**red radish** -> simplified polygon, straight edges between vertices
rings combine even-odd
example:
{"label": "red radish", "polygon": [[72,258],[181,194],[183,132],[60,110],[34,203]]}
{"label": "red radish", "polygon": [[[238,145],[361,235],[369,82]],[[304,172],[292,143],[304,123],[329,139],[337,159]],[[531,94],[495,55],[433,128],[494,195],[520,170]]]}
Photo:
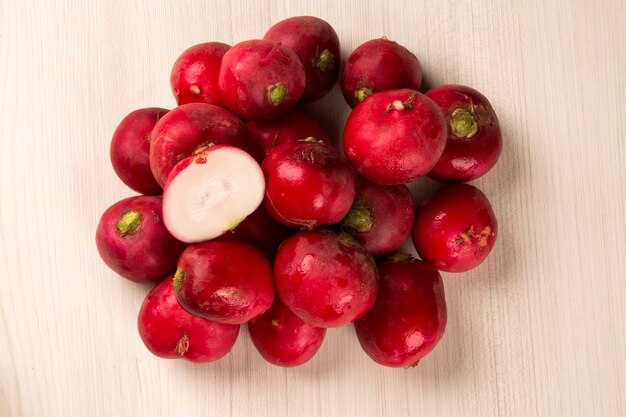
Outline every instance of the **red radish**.
{"label": "red radish", "polygon": [[267,120],[275,118],[283,114],[299,100],[305,88],[305,73],[302,64],[293,50],[277,42],[262,40],[248,40],[234,46],[224,55],[220,70],[218,84],[223,102],[236,114],[243,119],[260,119]]}
{"label": "red radish", "polygon": [[347,158],[361,175],[374,182],[385,185],[396,185],[410,182],[419,178],[431,170],[442,154],[446,141],[446,131],[445,120],[441,111],[430,99],[416,91],[404,89],[379,92],[373,95],[352,111],[345,125],[343,135],[343,147]]}
{"label": "red radish", "polygon": [[442,278],[436,268],[425,262],[411,258],[409,255],[399,254],[392,260],[379,264],[380,286],[378,297],[374,305],[367,314],[355,322],[355,330],[362,348],[374,361],[382,365],[392,367],[413,367],[435,347],[444,334],[447,320],[447,312]]}
{"label": "red radish", "polygon": [[191,243],[213,239],[234,228],[259,207],[263,200],[265,187],[263,173],[259,165],[247,152],[231,146],[217,145],[207,149],[178,163],[170,173],[164,190],[163,201],[164,224],[172,235],[184,242]]}
{"label": "red radish", "polygon": [[285,143],[273,149],[263,162],[262,167],[266,180],[265,205],[269,213],[279,221],[290,226],[301,226],[310,229],[339,222],[348,212],[354,199],[356,183],[356,175],[342,154],[334,148],[320,143],[302,141],[294,143]]}
{"label": "red radish", "polygon": [[198,363],[206,363],[215,361],[226,355],[233,347],[237,339],[239,331],[239,325],[214,322],[191,314],[184,310],[177,301],[172,283],[174,275],[170,275],[153,289],[145,298],[140,309],[137,323],[140,336],[143,342],[150,352],[161,358],[174,359],[183,359]]}
{"label": "red radish", "polygon": [[446,146],[442,155],[438,162],[428,174],[433,179],[444,182],[464,182],[478,178],[486,173],[496,164],[502,149],[502,137],[496,114],[486,97],[479,92],[469,87],[458,85],[442,85],[427,92],[426,95],[431,99],[442,109],[447,121],[448,133]]}
{"label": "red radish", "polygon": [[221,62],[224,54],[231,46],[218,42],[207,42],[190,47],[181,54],[176,61],[171,71],[170,80],[172,91],[179,105],[195,102],[211,104],[223,106],[217,84]]}
{"label": "red radish", "polygon": [[241,148],[256,158],[260,157],[256,144],[250,135],[242,121],[228,111],[213,105],[202,103],[190,103],[178,107],[172,110],[155,125],[152,136],[152,141],[150,149],[150,162],[153,174],[159,184],[164,185],[171,170],[181,160],[214,145],[221,144]]}
{"label": "red radish", "polygon": [[278,119],[267,121],[248,121],[246,125],[249,131],[256,141],[265,158],[274,147],[286,142],[296,142],[304,139],[321,142],[330,145],[330,141],[327,135],[319,124],[303,110],[294,110],[290,111]]}
{"label": "red radish", "polygon": [[355,199],[352,207],[342,222],[342,229],[351,235],[373,256],[380,256],[397,251],[408,237],[412,228],[414,217],[414,204],[410,191],[405,185],[385,186],[363,180],[358,183]]}
{"label": "red radish", "polygon": [[368,41],[356,48],[349,57],[343,70],[341,84],[344,97],[349,105],[353,108],[367,97],[374,93],[386,90],[405,89],[419,90],[422,79],[421,66],[416,56],[403,46],[385,38],[381,38]]}
{"label": "red radish", "polygon": [[280,245],[284,240],[296,231],[296,230],[278,222],[267,212],[263,205],[261,205],[236,227],[232,230],[226,232],[219,237],[222,239],[233,239],[247,241],[263,251],[268,258],[273,260]]}
{"label": "red radish", "polygon": [[260,316],[250,321],[248,327],[251,339],[260,354],[269,362],[275,365],[286,367],[298,366],[307,362],[315,355],[321,346],[325,336],[326,328],[314,327],[307,324],[290,311],[286,305],[276,298],[270,309]]}
{"label": "red radish", "polygon": [[113,135],[110,147],[110,158],[114,169],[119,178],[130,188],[142,194],[151,195],[160,195],[163,190],[152,174],[149,155],[152,131],[158,120],[170,110],[160,108],[143,108],[134,111],[127,115],[120,123]]}
{"label": "red radish", "polygon": [[136,196],[124,199],[112,205],[103,214],[96,229],[96,241],[98,252],[107,266],[123,277],[132,281],[143,283],[155,282],[161,280],[167,274],[175,269],[177,260],[185,245],[170,235],[162,220],[162,197],[150,196]]}
{"label": "red radish", "polygon": [[317,327],[339,327],[360,317],[367,312],[374,302],[377,294],[378,279],[376,267],[372,258],[357,242],[347,235],[340,235],[324,230],[299,232],[286,240],[279,249],[274,265],[274,270],[277,294],[290,310],[308,324]]}
{"label": "red radish", "polygon": [[181,306],[191,313],[208,319],[224,323],[237,324],[246,322],[266,311],[272,304],[274,297],[274,289],[271,264],[261,251],[248,243],[230,240],[215,240],[191,245],[181,254],[173,283],[177,292],[176,296]]}
{"label": "red radish", "polygon": [[431,263],[441,270],[451,272],[462,272],[467,271],[477,266],[485,260],[495,243],[498,230],[498,224],[490,203],[486,196],[476,187],[466,184],[455,184],[446,186],[436,191],[427,198],[417,212],[412,235],[416,249],[421,258]]}
{"label": "red radish", "polygon": [[290,48],[296,53],[303,65],[306,76],[306,85],[301,100],[303,102],[310,102],[320,99],[328,93],[337,81],[341,61],[340,56],[339,40],[335,31],[328,22],[313,16],[297,16],[280,21],[270,28],[263,39],[279,42]]}

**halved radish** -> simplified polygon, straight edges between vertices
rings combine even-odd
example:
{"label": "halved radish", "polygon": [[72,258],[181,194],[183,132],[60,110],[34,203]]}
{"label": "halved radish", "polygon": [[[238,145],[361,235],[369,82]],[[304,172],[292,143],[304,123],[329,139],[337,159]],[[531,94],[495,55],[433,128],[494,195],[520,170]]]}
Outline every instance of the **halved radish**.
{"label": "halved radish", "polygon": [[163,197],[163,207],[164,223],[171,234],[181,241],[189,243],[205,241],[219,236],[225,232],[234,228],[250,214],[257,209],[263,200],[265,189],[265,183],[262,170],[253,157],[241,149],[225,145],[219,145],[209,148],[196,155],[184,159],[177,164],[168,176]]}

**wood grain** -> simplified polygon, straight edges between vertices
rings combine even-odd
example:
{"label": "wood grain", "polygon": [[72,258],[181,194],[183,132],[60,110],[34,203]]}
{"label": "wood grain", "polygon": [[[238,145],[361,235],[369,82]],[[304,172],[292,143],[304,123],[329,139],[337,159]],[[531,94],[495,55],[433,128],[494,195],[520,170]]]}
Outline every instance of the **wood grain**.
{"label": "wood grain", "polygon": [[[156,0],[84,2],[66,0],[0,1],[0,389],[0,416],[336,416],[626,416],[626,148],[624,116],[626,109],[626,6],[620,0],[496,1],[291,1],[183,2]],[[94,228],[103,209],[131,193],[117,179],[108,162],[109,139],[119,120],[132,109],[145,106],[174,106],[167,82],[171,65],[180,51],[193,44],[213,39],[231,43],[262,36],[271,23],[299,13],[320,16],[336,26],[345,56],[363,41],[384,35],[409,47],[420,57],[428,85],[457,82],[473,86],[488,96],[497,111],[505,136],[505,150],[495,170],[475,183],[490,197],[501,224],[501,236],[489,260],[477,270],[461,275],[445,274],[450,323],[439,347],[415,369],[387,370],[374,364],[361,351],[350,327],[331,331],[317,358],[301,368],[286,370],[264,364],[244,332],[230,356],[206,367],[156,359],[143,347],[135,328],[136,314],[147,288],[122,281],[101,263],[94,246]],[[337,90],[312,108],[339,140],[348,109]],[[419,200],[437,185],[425,179],[411,186]]]}

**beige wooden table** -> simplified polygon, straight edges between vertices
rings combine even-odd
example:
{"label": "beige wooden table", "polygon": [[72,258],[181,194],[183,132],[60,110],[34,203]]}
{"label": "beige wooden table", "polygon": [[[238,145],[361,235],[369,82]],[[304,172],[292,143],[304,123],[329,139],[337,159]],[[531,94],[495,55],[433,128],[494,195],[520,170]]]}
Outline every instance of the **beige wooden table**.
{"label": "beige wooden table", "polygon": [[[0,416],[273,416],[582,416],[616,417],[626,415],[626,6],[622,0],[586,1],[355,1],[140,1],[0,0]],[[384,35],[409,47],[420,57],[428,84],[461,83],[474,86],[487,95],[498,112],[505,137],[504,152],[495,170],[475,183],[490,197],[501,224],[500,238],[488,262],[469,274],[444,276],[450,319],[443,343],[414,370],[380,368],[362,353],[351,327],[330,331],[318,356],[302,368],[286,370],[263,363],[244,330],[232,353],[220,362],[203,366],[156,359],[145,349],[136,332],[136,314],[147,288],[119,279],[102,264],[94,247],[94,229],[102,211],[110,204],[132,193],[118,181],[108,162],[109,137],[125,113],[142,106],[174,106],[167,82],[171,65],[183,48],[211,39],[231,43],[262,36],[268,26],[284,17],[308,13],[329,20],[339,34],[345,56],[360,43]],[[338,139],[348,111],[337,89],[313,109]],[[419,200],[436,184],[423,180],[413,187]]]}

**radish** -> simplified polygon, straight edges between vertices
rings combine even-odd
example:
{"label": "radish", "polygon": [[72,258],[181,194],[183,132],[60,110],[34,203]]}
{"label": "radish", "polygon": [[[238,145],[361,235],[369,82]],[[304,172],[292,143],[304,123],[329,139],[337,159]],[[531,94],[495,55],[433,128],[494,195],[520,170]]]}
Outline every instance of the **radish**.
{"label": "radish", "polygon": [[443,182],[463,182],[473,180],[480,177],[490,170],[496,164],[502,149],[502,137],[497,117],[487,98],[479,92],[469,87],[458,85],[442,85],[427,92],[426,95],[436,103],[442,110],[446,118],[448,131],[446,146],[440,159],[427,176]]}
{"label": "radish", "polygon": [[344,97],[347,103],[353,108],[366,98],[374,93],[386,90],[403,89],[419,90],[422,79],[421,66],[416,56],[403,46],[385,38],[381,38],[368,41],[356,48],[349,57],[343,70],[341,84]]}
{"label": "radish", "polygon": [[192,103],[182,105],[172,110],[155,125],[152,136],[152,141],[150,149],[150,163],[153,174],[159,184],[164,185],[171,170],[181,160],[214,145],[219,144],[234,146],[244,150],[256,158],[260,157],[258,149],[242,121],[225,109],[207,103]]}
{"label": "radish", "polygon": [[324,143],[330,145],[330,141],[327,135],[317,121],[307,114],[304,110],[298,109],[294,109],[277,119],[269,121],[257,121],[251,120],[246,123],[247,128],[252,136],[257,142],[265,158],[273,148],[283,143],[294,142],[305,139]]}
{"label": "radish", "polygon": [[217,84],[222,57],[231,46],[218,42],[208,42],[192,46],[184,51],[177,59],[171,71],[170,82],[172,90],[178,105],[196,102],[211,104],[223,107],[224,105],[220,97]]}
{"label": "radish", "polygon": [[161,108],[142,108],[132,112],[125,117],[114,132],[110,147],[110,158],[114,169],[119,178],[129,187],[139,193],[149,195],[157,195],[162,193],[162,188],[155,179],[151,171],[149,154],[152,131],[158,120],[170,110]]}
{"label": "radish", "polygon": [[299,232],[287,239],[278,250],[274,265],[274,271],[277,293],[279,297],[291,311],[309,325],[324,328],[342,326],[362,316],[373,304],[377,294],[378,278],[376,267],[372,257],[353,239],[347,235],[338,235],[329,231],[321,230]]}
{"label": "radish", "polygon": [[352,207],[341,223],[343,230],[351,235],[373,256],[380,256],[397,251],[408,237],[412,228],[414,217],[414,204],[410,191],[405,185],[385,186],[363,180],[358,183],[355,199]]}
{"label": "radish", "polygon": [[162,197],[150,196],[136,196],[121,200],[108,208],[103,214],[98,224],[96,232],[96,243],[99,254],[107,266],[123,277],[132,281],[143,283],[155,282],[161,280],[169,273],[175,269],[178,257],[185,247],[183,243],[175,239],[167,230],[162,220]]}
{"label": "radish", "polygon": [[275,365],[286,367],[292,367],[302,365],[311,359],[317,352],[321,346],[327,329],[308,325],[286,307],[277,297],[268,311],[248,323],[248,329],[252,342],[264,359]]}
{"label": "radish", "polygon": [[417,212],[412,234],[416,249],[421,258],[431,263],[441,270],[451,272],[463,272],[474,268],[484,261],[494,246],[497,237],[498,227],[497,221],[489,200],[478,188],[467,184],[456,184],[446,186],[436,191],[425,200]]}
{"label": "radish", "polygon": [[267,258],[273,260],[280,245],[284,240],[296,231],[296,229],[291,228],[276,221],[267,211],[262,204],[255,211],[248,216],[238,225],[234,229],[227,231],[220,236],[220,239],[229,239],[242,240],[252,244],[263,251]]}
{"label": "radish", "polygon": [[356,175],[342,154],[334,148],[323,144],[305,141],[300,141],[295,143],[285,143],[273,149],[263,162],[262,167],[266,179],[265,206],[269,213],[282,223],[291,226],[299,226],[311,229],[324,225],[330,225],[339,222],[348,212],[354,199],[356,183]]}
{"label": "radish", "polygon": [[379,265],[380,285],[378,297],[373,307],[360,319],[355,322],[355,330],[363,350],[376,362],[382,365],[392,367],[413,367],[438,344],[444,333],[447,320],[447,312],[442,278],[436,268],[425,262],[417,260],[406,254],[396,254],[389,260]]}
{"label": "radish", "polygon": [[271,264],[261,251],[248,243],[231,240],[215,240],[191,245],[181,254],[173,283],[177,298],[182,307],[191,313],[205,318],[223,323],[238,324],[246,322],[266,311],[272,304],[274,297],[274,289]]}
{"label": "radish", "polygon": [[250,40],[239,43],[227,51],[223,58],[218,81],[222,99],[229,109],[243,119],[260,119],[267,120],[275,118],[283,114],[299,100],[305,88],[305,73],[302,64],[293,50],[277,42],[262,40]]}
{"label": "radish", "polygon": [[320,99],[328,93],[337,81],[341,61],[340,54],[339,40],[335,31],[328,22],[313,16],[298,16],[282,20],[271,27],[265,35],[263,39],[279,42],[292,49],[297,55],[303,65],[306,76],[306,85],[301,100],[303,102],[310,102]]}
{"label": "radish", "polygon": [[140,336],[145,346],[158,357],[170,359],[183,359],[198,363],[206,363],[215,361],[226,355],[233,347],[237,339],[239,331],[239,325],[214,322],[191,314],[184,310],[179,304],[175,296],[175,291],[172,284],[174,275],[170,276],[160,283],[147,295],[142,304],[139,313],[137,323]]}
{"label": "radish", "polygon": [[446,131],[445,120],[441,111],[430,99],[416,91],[405,89],[385,91],[376,93],[353,110],[347,120],[343,134],[343,147],[347,158],[361,175],[374,182],[385,185],[395,185],[414,181],[429,172],[442,154],[446,141]]}
{"label": "radish", "polygon": [[235,228],[263,202],[265,186],[263,174],[259,165],[249,154],[239,148],[223,145],[210,147],[196,155],[187,158],[178,163],[170,173],[164,190],[163,201],[164,222],[168,230],[179,240],[189,243],[204,241],[218,237],[227,231]]}

